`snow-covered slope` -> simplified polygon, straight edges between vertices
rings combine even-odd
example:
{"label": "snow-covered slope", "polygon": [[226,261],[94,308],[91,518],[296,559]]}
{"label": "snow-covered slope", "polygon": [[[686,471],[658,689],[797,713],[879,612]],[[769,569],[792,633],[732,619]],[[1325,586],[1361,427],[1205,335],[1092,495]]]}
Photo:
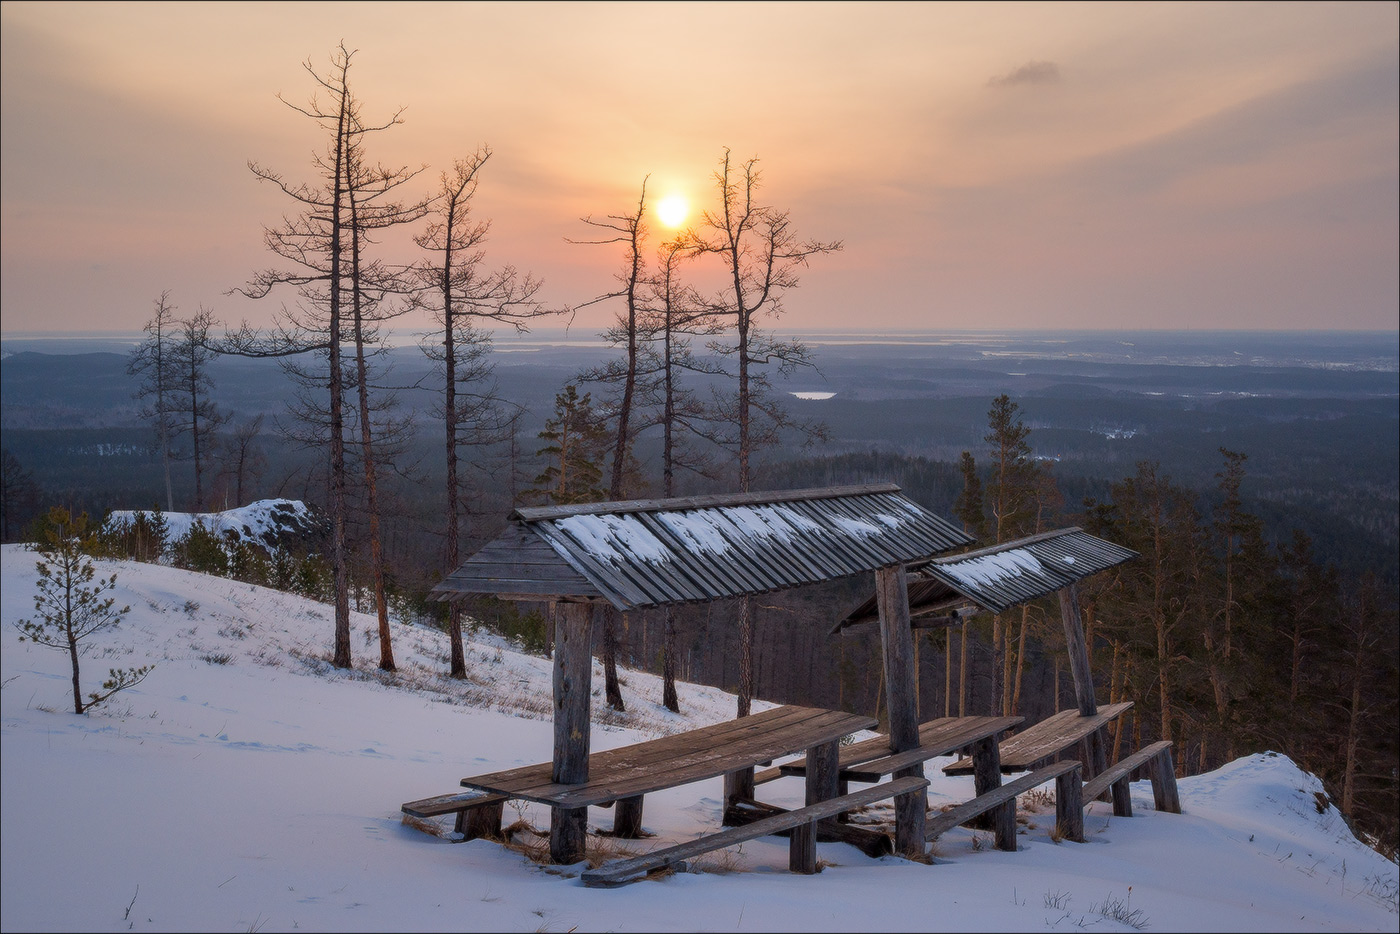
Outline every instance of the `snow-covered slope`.
{"label": "snow-covered slope", "polygon": [[[156,565],[117,563],[119,601],[133,608],[121,626],[96,638],[84,662],[84,684],[94,688],[107,668],[156,663],[147,680],[85,717],[69,713],[67,656],[17,640],[13,623],[32,612],[35,554],[5,545],[0,572],[0,927],[4,930],[517,930],[521,931],[860,930],[1293,930],[1396,931],[1397,867],[1356,841],[1331,805],[1318,809],[1320,784],[1281,755],[1261,754],[1180,783],[1184,815],[1156,814],[1148,785],[1133,786],[1137,817],[1117,820],[1098,802],[1086,814],[1087,844],[1052,843],[1053,808],[1026,811],[1019,852],[996,852],[977,834],[959,829],[938,840],[934,865],[868,858],[844,844],[819,844],[827,868],[816,878],[786,873],[787,842],[767,837],[701,864],[710,869],[610,890],[584,889],[572,867],[542,867],[494,842],[454,843],[401,822],[401,802],[455,790],[461,776],[540,761],[551,753],[550,663],[481,636],[468,644],[469,681],[447,679],[447,641],[436,631],[394,623],[398,675],[379,673],[372,617],[354,617],[355,671],[330,670],[331,610],[303,598]],[[594,748],[605,748],[732,716],[733,697],[715,689],[682,685],[683,717],[660,708],[660,682],[644,672],[623,672],[629,712],[620,717],[595,704]],[[643,826],[656,837],[619,844],[635,853],[718,827],[721,785],[717,779],[648,796]],[[945,778],[934,761],[929,770],[933,806],[970,797],[971,778]],[[765,799],[788,806],[801,804],[802,782],[784,779],[763,787]],[[545,829],[549,816],[527,805],[518,816]],[[590,826],[608,828],[612,813],[595,808]]]}

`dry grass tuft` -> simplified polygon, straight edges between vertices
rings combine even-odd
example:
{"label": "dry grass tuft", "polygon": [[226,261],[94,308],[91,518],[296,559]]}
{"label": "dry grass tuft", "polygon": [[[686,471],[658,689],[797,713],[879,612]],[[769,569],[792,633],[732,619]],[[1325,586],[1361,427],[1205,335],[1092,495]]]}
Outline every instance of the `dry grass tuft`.
{"label": "dry grass tuft", "polygon": [[448,831],[436,820],[417,818],[403,813],[402,818],[403,824],[436,837],[442,838],[447,836]]}

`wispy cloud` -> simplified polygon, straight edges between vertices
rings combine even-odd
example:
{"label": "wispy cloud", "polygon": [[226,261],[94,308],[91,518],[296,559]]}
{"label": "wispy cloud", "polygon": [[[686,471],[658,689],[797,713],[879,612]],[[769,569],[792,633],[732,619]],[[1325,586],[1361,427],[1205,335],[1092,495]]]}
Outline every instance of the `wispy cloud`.
{"label": "wispy cloud", "polygon": [[1056,84],[1061,81],[1061,72],[1058,63],[1047,61],[1031,61],[1006,74],[990,78],[987,83],[989,87],[1006,87],[1020,85],[1047,85]]}

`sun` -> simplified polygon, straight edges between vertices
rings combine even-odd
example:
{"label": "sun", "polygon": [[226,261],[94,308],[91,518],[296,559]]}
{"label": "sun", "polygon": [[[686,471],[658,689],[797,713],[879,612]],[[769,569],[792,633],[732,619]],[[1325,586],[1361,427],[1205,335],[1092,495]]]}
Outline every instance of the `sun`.
{"label": "sun", "polygon": [[681,194],[671,194],[662,199],[656,206],[656,213],[662,224],[671,228],[679,227],[685,220],[689,212],[689,205],[687,199]]}

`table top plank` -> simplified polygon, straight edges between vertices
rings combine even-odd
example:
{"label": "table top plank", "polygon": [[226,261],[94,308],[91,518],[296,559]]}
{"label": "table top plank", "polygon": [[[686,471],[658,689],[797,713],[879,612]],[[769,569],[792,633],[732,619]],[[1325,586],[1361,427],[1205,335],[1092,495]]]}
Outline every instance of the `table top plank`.
{"label": "table top plank", "polygon": [[747,717],[594,754],[589,761],[589,781],[577,784],[553,783],[551,762],[463,779],[461,785],[565,808],[589,806],[706,779],[810,748],[877,725],[876,719],[843,712],[787,705]]}
{"label": "table top plank", "polygon": [[[919,725],[919,745],[913,749],[897,754],[893,752],[887,734],[842,747],[838,755],[838,768],[843,771],[896,756],[909,760],[900,765],[880,772],[884,774],[898,768],[955,751],[983,739],[1000,733],[1023,722],[1023,717],[970,716],[938,718]],[[805,775],[806,761],[805,757],[780,765],[779,769],[782,775]]]}
{"label": "table top plank", "polygon": [[[1030,770],[1037,763],[1063,752],[1118,717],[1133,705],[1132,701],[1101,706],[1095,716],[1085,717],[1072,708],[1047,718],[1002,742],[999,746],[1002,773]],[[966,775],[974,772],[971,758],[960,760],[945,767],[943,771],[948,775]]]}

